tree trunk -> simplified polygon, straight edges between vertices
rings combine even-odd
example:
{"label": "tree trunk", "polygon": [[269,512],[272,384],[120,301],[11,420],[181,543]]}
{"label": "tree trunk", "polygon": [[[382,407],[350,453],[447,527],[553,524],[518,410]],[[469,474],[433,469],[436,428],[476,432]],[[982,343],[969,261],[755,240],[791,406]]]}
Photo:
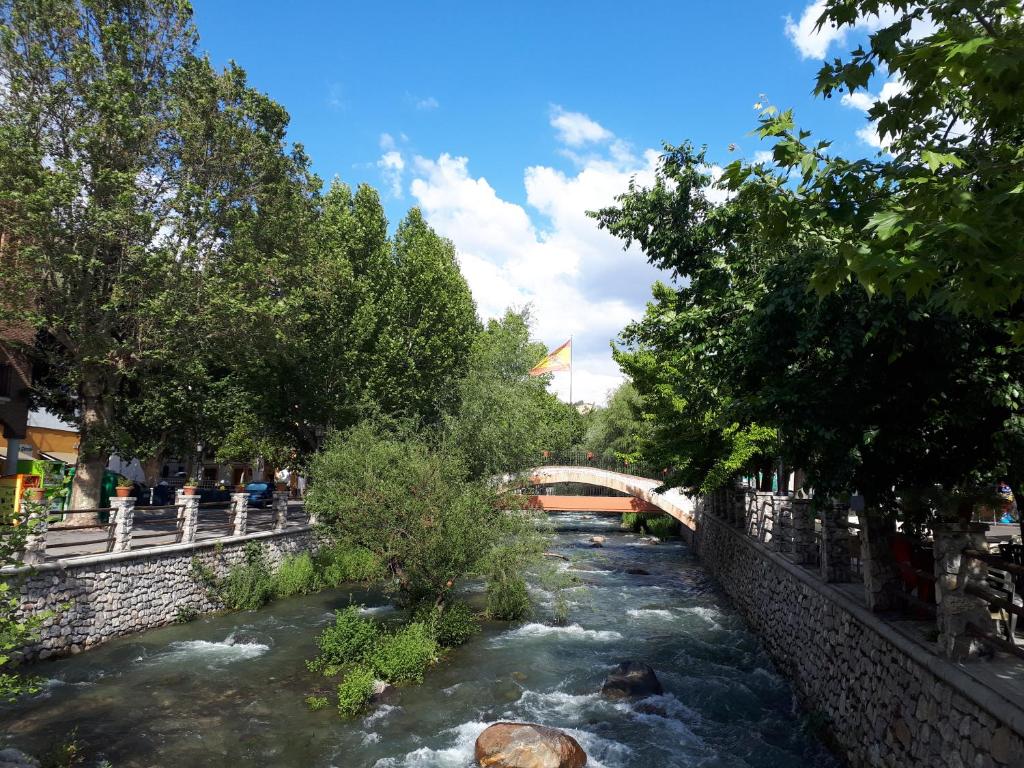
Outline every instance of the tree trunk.
{"label": "tree trunk", "polygon": [[[108,384],[102,371],[85,369],[81,390],[80,443],[79,455],[72,486],[70,509],[95,509],[100,506],[102,480],[109,458],[106,448],[106,433],[110,423],[111,407]],[[68,523],[74,525],[99,524],[99,515],[95,512],[74,514]]]}

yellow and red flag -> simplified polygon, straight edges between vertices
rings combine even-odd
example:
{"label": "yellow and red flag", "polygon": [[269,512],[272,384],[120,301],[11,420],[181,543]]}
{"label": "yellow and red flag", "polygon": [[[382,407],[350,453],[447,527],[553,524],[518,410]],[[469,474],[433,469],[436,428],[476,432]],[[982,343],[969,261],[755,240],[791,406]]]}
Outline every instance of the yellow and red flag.
{"label": "yellow and red flag", "polygon": [[533,368],[529,372],[529,376],[535,376],[562,371],[571,370],[572,352],[572,339],[553,350],[548,354]]}

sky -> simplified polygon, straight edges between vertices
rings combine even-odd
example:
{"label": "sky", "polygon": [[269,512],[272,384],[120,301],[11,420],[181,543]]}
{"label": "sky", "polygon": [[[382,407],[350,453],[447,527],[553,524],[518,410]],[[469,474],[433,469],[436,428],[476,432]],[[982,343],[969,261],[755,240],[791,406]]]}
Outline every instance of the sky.
{"label": "sky", "polygon": [[[532,306],[535,338],[553,348],[573,337],[573,399],[600,403],[623,378],[612,358],[609,344],[627,323],[642,316],[654,280],[671,278],[648,265],[643,254],[600,230],[586,212],[612,203],[632,179],[650,184],[663,143],[707,145],[709,162],[721,166],[739,157],[752,160],[767,149],[753,135],[760,100],[795,110],[798,124],[833,140],[835,152],[860,156],[878,151],[879,141],[864,114],[876,95],[821,101],[810,93],[822,59],[843,54],[879,21],[867,18],[853,34],[813,28],[823,0],[696,0],[609,2],[604,0],[500,3],[443,0],[358,3],[345,0],[193,0],[201,47],[220,66],[232,59],[248,71],[251,84],[284,105],[292,117],[288,139],[303,144],[321,178],[371,184],[379,190],[393,229],[411,206],[419,206],[433,228],[453,241],[482,319],[501,315],[507,307]],[[568,400],[569,374],[557,373],[551,389]],[[892,80],[878,89],[882,99],[900,88]]]}

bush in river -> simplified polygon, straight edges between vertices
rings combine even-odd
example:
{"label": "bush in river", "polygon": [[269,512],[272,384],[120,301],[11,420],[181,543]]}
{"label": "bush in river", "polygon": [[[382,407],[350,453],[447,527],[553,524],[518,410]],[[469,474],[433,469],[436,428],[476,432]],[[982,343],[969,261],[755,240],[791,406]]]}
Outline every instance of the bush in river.
{"label": "bush in river", "polygon": [[645,525],[647,532],[663,540],[679,535],[679,521],[666,514],[649,518],[645,521]]}
{"label": "bush in river", "polygon": [[324,629],[317,639],[320,652],[314,660],[307,662],[307,667],[312,671],[322,672],[326,675],[333,675],[345,665],[359,662],[371,655],[380,638],[380,629],[376,623],[362,616],[357,606],[350,606],[343,611],[336,611],[335,624]]}
{"label": "bush in river", "polygon": [[487,614],[490,618],[499,620],[512,621],[520,620],[529,616],[532,610],[532,606],[525,580],[520,576],[508,576],[503,578],[493,579],[488,582],[486,591],[487,603]]}
{"label": "bush in river", "polygon": [[415,612],[415,620],[427,624],[436,640],[438,645],[442,647],[455,647],[465,643],[480,630],[480,625],[471,608],[463,602],[456,602],[443,606],[423,606]]}
{"label": "bush in river", "polygon": [[428,625],[421,622],[412,622],[396,632],[382,635],[379,641],[373,648],[369,657],[369,663],[374,671],[381,679],[394,684],[417,682],[422,682],[425,669],[435,660],[438,650],[438,644]]}
{"label": "bush in river", "polygon": [[314,568],[323,588],[336,588],[346,583],[376,581],[386,577],[386,571],[381,561],[369,551],[361,547],[351,547],[335,544],[322,547],[313,557]]}
{"label": "bush in river", "polygon": [[290,555],[283,558],[274,577],[275,595],[280,598],[303,594],[308,594],[317,590],[320,586],[318,576],[313,559],[307,552],[296,555]]}
{"label": "bush in river", "polygon": [[356,666],[350,670],[337,688],[339,715],[343,718],[353,717],[365,708],[372,697],[375,683],[375,678],[373,670],[365,666]]}

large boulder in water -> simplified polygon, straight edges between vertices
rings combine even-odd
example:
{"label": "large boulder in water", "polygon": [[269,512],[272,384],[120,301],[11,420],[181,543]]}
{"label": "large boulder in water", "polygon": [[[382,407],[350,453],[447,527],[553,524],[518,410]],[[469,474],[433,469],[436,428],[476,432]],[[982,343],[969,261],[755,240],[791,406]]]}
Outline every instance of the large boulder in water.
{"label": "large boulder in water", "polygon": [[39,768],[40,762],[34,758],[14,748],[5,748],[0,751],[0,768]]}
{"label": "large boulder in water", "polygon": [[486,728],[477,739],[475,745],[475,758],[480,766],[488,768],[582,768],[587,765],[587,755],[576,740],[559,730],[531,723],[500,722]]}
{"label": "large boulder in water", "polygon": [[663,689],[652,667],[643,663],[632,661],[626,661],[617,665],[607,677],[602,685],[601,694],[609,699],[641,698],[653,695],[659,695],[663,693]]}

